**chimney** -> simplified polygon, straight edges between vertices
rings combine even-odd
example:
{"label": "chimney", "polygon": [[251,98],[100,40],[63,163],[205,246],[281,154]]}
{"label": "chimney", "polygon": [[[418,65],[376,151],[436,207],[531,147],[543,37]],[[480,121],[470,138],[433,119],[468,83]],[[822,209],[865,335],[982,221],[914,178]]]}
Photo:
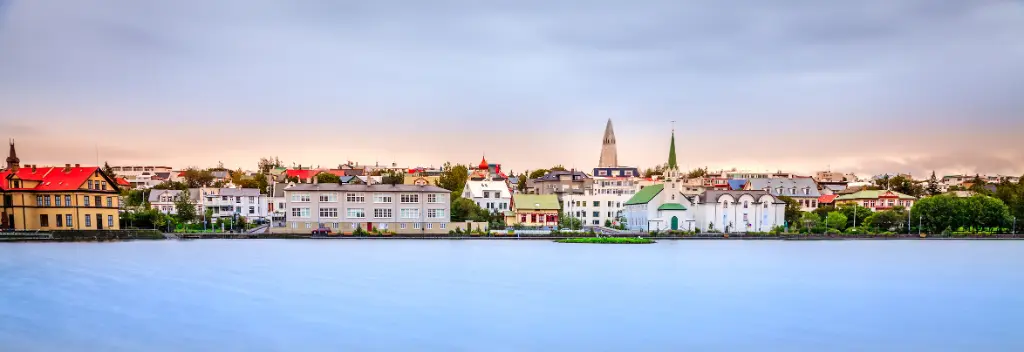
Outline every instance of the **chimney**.
{"label": "chimney", "polygon": [[314,176],[313,178],[312,176],[312,183],[314,184],[318,184],[318,178]]}
{"label": "chimney", "polygon": [[77,168],[81,167],[79,166],[81,165],[76,163],[74,166]]}
{"label": "chimney", "polygon": [[63,171],[66,173],[69,173],[70,171],[71,164],[65,164],[65,167]]}
{"label": "chimney", "polygon": [[32,173],[35,173],[36,171],[36,165],[34,164],[32,165],[30,165],[30,166]]}

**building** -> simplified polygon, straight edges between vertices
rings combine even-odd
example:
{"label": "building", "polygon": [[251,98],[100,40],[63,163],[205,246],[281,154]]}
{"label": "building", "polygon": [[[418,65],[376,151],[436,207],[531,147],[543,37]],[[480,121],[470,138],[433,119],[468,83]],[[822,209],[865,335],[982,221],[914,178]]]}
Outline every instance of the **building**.
{"label": "building", "polygon": [[[176,212],[175,203],[179,198],[183,192],[179,190],[152,190],[149,192],[148,201],[152,209],[155,209],[165,214],[175,214]],[[197,208],[197,214],[201,213]],[[198,201],[198,198],[193,200]]]}
{"label": "building", "polygon": [[358,228],[371,232],[378,229],[401,234],[409,233],[445,234],[457,227],[465,227],[464,223],[450,224],[450,192],[443,188],[427,185],[422,186],[381,184],[367,185],[349,185],[312,183],[295,185],[284,189],[287,211],[284,232],[307,233],[321,226],[328,227],[335,233],[352,233]]}
{"label": "building", "polygon": [[286,182],[293,181],[296,183],[313,183],[313,179],[317,176],[316,175],[322,172],[322,170],[308,169],[288,169],[280,175],[284,178],[276,180],[279,182]]}
{"label": "building", "polygon": [[557,195],[559,198],[565,194],[584,194],[593,187],[594,180],[591,176],[579,171],[550,171],[545,175],[536,179],[527,180],[527,193],[531,194],[546,195]]}
{"label": "building", "polygon": [[[204,217],[208,208],[211,212],[211,219],[241,217],[250,222],[261,222],[270,218],[269,199],[266,195],[261,194],[259,190],[254,188],[193,188],[188,190],[187,195],[195,207],[197,216]],[[176,214],[176,207],[175,203],[185,192],[178,190],[152,190],[149,195],[148,200],[153,208],[167,214]]]}
{"label": "building", "polygon": [[777,197],[784,196],[790,197],[800,203],[802,211],[812,211],[818,208],[818,200],[821,195],[818,186],[812,178],[806,177],[796,177],[794,178],[767,178],[751,179],[743,189],[748,190],[759,190],[766,191]]}
{"label": "building", "polygon": [[[617,152],[616,142],[611,119],[608,119],[602,141],[602,147],[598,165],[599,168],[614,168],[618,167]],[[604,175],[608,177],[612,175]]]}
{"label": "building", "polygon": [[176,173],[172,171],[172,168],[168,166],[111,166],[112,171],[119,177],[125,178],[132,187],[142,189],[148,189],[154,186],[172,179],[171,175]]}
{"label": "building", "polygon": [[835,199],[836,206],[840,206],[848,204],[855,204],[869,208],[873,211],[880,211],[892,209],[896,206],[902,206],[906,208],[912,208],[916,198],[902,193],[884,190],[862,190],[855,193],[842,195]]}
{"label": "building", "polygon": [[818,207],[833,206],[835,206],[835,201],[839,196],[840,195],[832,194],[824,194],[818,198]]}
{"label": "building", "polygon": [[513,210],[505,212],[506,226],[545,227],[556,227],[559,223],[559,217],[558,213],[560,209],[557,196],[553,195],[515,194],[513,197]]}
{"label": "building", "polygon": [[679,183],[684,182],[676,161],[674,131],[670,143],[669,159],[662,183],[644,187],[625,202],[625,215],[627,228],[638,231],[697,230],[734,232],[769,231],[775,226],[784,224],[785,203],[764,190],[706,190],[700,194],[691,196],[681,192]]}
{"label": "building", "polygon": [[268,203],[268,212],[271,218],[271,223],[273,227],[284,227],[287,209],[286,199],[284,190],[291,185],[286,183],[274,183],[270,185],[270,191]]}
{"label": "building", "polygon": [[63,167],[40,167],[36,165],[21,166],[13,141],[10,144],[9,155],[6,159],[8,168],[0,172],[0,228],[19,230],[89,230],[120,229],[118,186],[115,181],[103,173],[99,167],[93,167],[67,164]]}
{"label": "building", "polygon": [[463,191],[460,197],[469,199],[473,201],[480,207],[490,212],[504,212],[511,209],[512,195],[511,186],[504,174],[500,173],[500,164],[488,164],[484,158],[475,171],[471,171]]}
{"label": "building", "polygon": [[625,204],[639,189],[639,178],[624,178],[596,177],[592,188],[583,194],[567,194],[563,196],[563,210],[565,215],[578,218],[586,225],[595,225],[602,226],[609,222],[614,225],[624,221],[623,214]]}

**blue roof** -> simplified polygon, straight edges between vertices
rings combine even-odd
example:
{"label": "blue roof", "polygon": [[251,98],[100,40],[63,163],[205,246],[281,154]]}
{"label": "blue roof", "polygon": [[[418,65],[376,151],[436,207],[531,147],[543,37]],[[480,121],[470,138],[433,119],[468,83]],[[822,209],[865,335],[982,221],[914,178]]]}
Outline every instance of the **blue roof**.
{"label": "blue roof", "polygon": [[745,185],[746,185],[747,181],[746,179],[729,179],[728,182],[730,190],[742,190]]}

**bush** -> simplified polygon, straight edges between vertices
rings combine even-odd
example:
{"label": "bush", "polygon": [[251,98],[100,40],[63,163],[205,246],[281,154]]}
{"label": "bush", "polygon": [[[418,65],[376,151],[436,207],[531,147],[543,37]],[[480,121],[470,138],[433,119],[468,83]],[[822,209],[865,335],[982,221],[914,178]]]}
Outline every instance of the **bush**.
{"label": "bush", "polygon": [[854,227],[851,227],[844,232],[845,234],[856,235],[865,234],[865,232],[863,229]]}
{"label": "bush", "polygon": [[828,228],[830,229],[826,229],[824,233],[829,235],[833,235],[842,234],[843,232],[837,229],[833,228]]}
{"label": "bush", "polygon": [[357,228],[353,231],[353,235],[360,236],[366,235],[366,232],[362,229],[361,225],[357,225]]}

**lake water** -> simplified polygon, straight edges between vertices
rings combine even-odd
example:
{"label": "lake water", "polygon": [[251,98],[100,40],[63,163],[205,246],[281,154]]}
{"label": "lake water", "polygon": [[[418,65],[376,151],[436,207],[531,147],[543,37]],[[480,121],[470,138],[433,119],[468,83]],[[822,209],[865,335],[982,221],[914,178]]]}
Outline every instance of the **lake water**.
{"label": "lake water", "polygon": [[1024,351],[1024,241],[875,241],[811,242],[755,241],[668,241],[651,245],[605,245],[561,244],[541,241],[252,240],[207,240],[106,243],[0,244],[0,351],[712,351],[843,351]]}

